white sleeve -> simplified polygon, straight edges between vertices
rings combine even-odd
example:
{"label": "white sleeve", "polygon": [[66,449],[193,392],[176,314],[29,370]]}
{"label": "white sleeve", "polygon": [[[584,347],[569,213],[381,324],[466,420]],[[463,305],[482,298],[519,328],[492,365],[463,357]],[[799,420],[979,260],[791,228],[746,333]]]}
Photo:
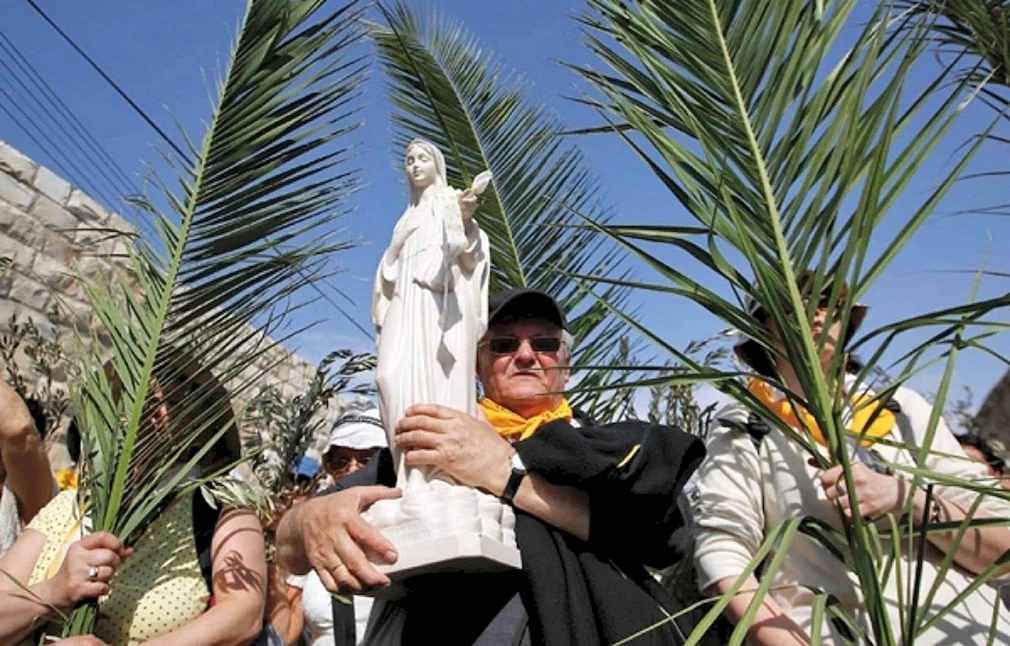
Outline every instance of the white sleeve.
{"label": "white sleeve", "polygon": [[[986,484],[991,483],[991,477],[984,465],[967,457],[956,438],[941,416],[937,426],[925,465],[930,470],[971,482]],[[916,446],[922,446],[933,407],[921,395],[907,388],[900,388],[894,395],[901,407],[902,414],[910,425]],[[966,511],[973,505],[978,494],[963,487],[938,485],[935,490],[937,495],[961,507]],[[987,496],[980,505],[981,509],[993,516],[1010,518],[1010,503],[1000,499]],[[960,456],[952,459],[950,455]]]}
{"label": "white sleeve", "polygon": [[698,492],[694,510],[697,525],[695,537],[695,560],[700,589],[703,590],[716,581],[729,577],[737,577],[745,570],[763,541],[765,523],[759,459],[757,449],[747,433],[716,422],[706,442],[708,453],[699,470],[697,486]]}
{"label": "white sleeve", "polygon": [[294,587],[301,589],[305,588],[305,583],[308,576],[308,573],[303,575],[289,574],[285,574],[285,581],[289,586]]}

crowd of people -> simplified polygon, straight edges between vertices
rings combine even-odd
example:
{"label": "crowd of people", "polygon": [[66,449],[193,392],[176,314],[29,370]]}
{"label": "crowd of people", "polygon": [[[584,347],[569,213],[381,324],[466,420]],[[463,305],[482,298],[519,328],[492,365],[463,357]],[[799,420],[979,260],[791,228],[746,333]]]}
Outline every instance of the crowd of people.
{"label": "crowd of people", "polygon": [[[518,288],[490,296],[487,331],[476,348],[476,376],[483,394],[477,416],[430,404],[415,404],[396,425],[395,446],[410,466],[432,466],[513,506],[522,569],[476,575],[452,572],[425,575],[403,599],[369,597],[392,583],[377,564],[397,561],[396,548],[362,516],[372,502],[397,496],[396,465],[375,406],[352,405],[337,419],[318,462],[307,458],[294,466],[300,478],[326,482],[314,496],[309,486],[285,504],[280,518],[259,519],[252,510],[211,506],[201,495],[178,496],[130,546],[109,533],[93,532],[73,488],[60,492],[30,409],[7,384],[0,382],[0,645],[34,643],[43,630],[56,635],[68,611],[89,600],[101,600],[94,636],[63,640],[64,644],[368,644],[611,644],[635,635],[634,644],[678,644],[691,632],[677,600],[658,581],[655,573],[693,554],[696,583],[706,595],[723,595],[739,581],[769,535],[784,520],[809,517],[841,532],[846,516],[882,524],[908,507],[915,518],[954,528],[927,533],[919,572],[923,590],[935,589],[923,611],[927,617],[953,602],[958,609],[921,628],[915,644],[1010,643],[1006,629],[989,632],[995,612],[1002,627],[1010,618],[994,585],[972,586],[972,579],[1010,551],[1010,529],[998,524],[969,528],[958,542],[956,524],[966,516],[1010,519],[1010,504],[950,482],[1004,483],[1002,456],[978,436],[955,436],[941,420],[932,436],[924,467],[948,477],[926,491],[889,465],[917,467],[912,447],[923,446],[933,408],[918,394],[900,387],[886,403],[846,382],[847,421],[864,439],[853,443],[851,481],[838,465],[823,469],[790,434],[775,431],[746,405],[736,402],[719,411],[705,442],[679,429],[631,419],[602,424],[571,407],[565,396],[573,343],[565,313],[549,294]],[[838,559],[845,542],[829,546],[799,533],[772,571],[757,570],[745,579],[725,611],[731,623],[743,619],[760,581],[771,578],[770,590],[747,627],[749,644],[809,644],[816,632],[825,644],[844,644],[869,627],[859,579]],[[754,340],[744,340],[735,350],[754,375],[746,387],[767,410],[810,438],[827,455],[826,441],[811,415],[770,384],[778,379],[795,394],[804,394],[792,365]],[[824,371],[859,328],[867,309],[856,305],[844,331],[831,315],[836,304],[819,297],[812,327],[820,342]],[[894,625],[904,621],[902,582],[918,556],[905,545],[881,586]],[[227,434],[199,471],[209,473],[239,455],[238,437]],[[826,595],[857,618],[855,628],[817,611],[816,597]],[[776,329],[756,304],[750,312],[775,337]],[[687,481],[696,483],[693,510],[684,505]],[[178,408],[168,401],[156,414],[173,415]],[[272,537],[273,554],[269,564],[265,537]],[[213,379],[198,372],[188,379]]]}

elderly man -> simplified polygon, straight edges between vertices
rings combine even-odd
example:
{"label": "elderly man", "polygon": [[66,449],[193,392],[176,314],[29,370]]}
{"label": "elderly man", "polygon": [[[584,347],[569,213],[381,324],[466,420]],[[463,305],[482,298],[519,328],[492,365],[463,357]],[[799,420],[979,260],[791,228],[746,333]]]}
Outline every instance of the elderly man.
{"label": "elderly man", "polygon": [[[677,503],[678,492],[705,455],[700,441],[676,429],[634,422],[598,426],[571,409],[561,394],[568,380],[571,339],[563,312],[549,295],[524,288],[497,294],[489,298],[489,329],[479,344],[476,369],[486,397],[480,401],[483,420],[435,405],[414,405],[398,423],[396,441],[409,465],[435,465],[465,484],[493,494],[516,509],[516,537],[523,561],[523,571],[483,575],[435,574],[398,605],[405,617],[402,643],[479,644],[610,644],[655,625],[635,643],[677,643],[681,632],[673,621],[664,621],[675,608],[642,566],[667,567],[681,556],[671,537],[684,524]],[[284,568],[297,573],[315,569],[328,590],[351,593],[389,585],[390,581],[374,567],[367,556],[392,563],[398,558],[392,545],[360,515],[375,500],[398,497],[391,453],[384,449],[359,472],[341,481],[332,493],[297,506],[283,518],[277,534],[278,558]],[[373,611],[369,637],[384,619]]]}

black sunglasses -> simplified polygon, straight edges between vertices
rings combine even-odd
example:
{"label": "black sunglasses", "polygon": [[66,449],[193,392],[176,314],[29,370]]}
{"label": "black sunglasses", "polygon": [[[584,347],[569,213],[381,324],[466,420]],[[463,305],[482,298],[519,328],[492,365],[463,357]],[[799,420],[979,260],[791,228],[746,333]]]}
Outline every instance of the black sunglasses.
{"label": "black sunglasses", "polygon": [[378,450],[378,448],[372,449],[363,449],[355,451],[354,454],[336,456],[328,453],[324,457],[324,465],[331,470],[341,470],[350,465],[352,461],[356,461],[360,465],[365,465]]}
{"label": "black sunglasses", "polygon": [[[492,353],[502,355],[515,353],[520,347],[523,339],[515,336],[500,336],[488,340],[486,343]],[[556,337],[550,336],[538,336],[527,339],[533,351],[539,353],[553,353],[558,351],[561,346],[562,340]]]}

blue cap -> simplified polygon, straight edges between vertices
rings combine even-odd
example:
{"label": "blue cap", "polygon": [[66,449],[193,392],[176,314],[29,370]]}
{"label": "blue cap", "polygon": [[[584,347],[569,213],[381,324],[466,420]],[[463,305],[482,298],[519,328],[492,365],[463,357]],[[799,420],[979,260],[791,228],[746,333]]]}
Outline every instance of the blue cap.
{"label": "blue cap", "polygon": [[312,477],[315,476],[319,469],[319,462],[314,458],[307,456],[303,456],[293,470],[293,475],[298,476]]}

